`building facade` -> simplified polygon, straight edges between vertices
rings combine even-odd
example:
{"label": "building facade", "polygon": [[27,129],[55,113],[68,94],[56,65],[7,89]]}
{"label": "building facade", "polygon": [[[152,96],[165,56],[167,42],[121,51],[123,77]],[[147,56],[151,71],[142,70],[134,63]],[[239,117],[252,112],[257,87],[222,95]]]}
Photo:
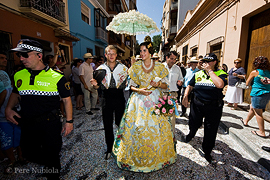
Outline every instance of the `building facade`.
{"label": "building facade", "polygon": [[175,47],[176,41],[175,43],[175,38],[178,30],[183,23],[185,18],[186,13],[189,9],[193,9],[197,4],[199,0],[188,1],[182,0],[166,0],[163,7],[162,26],[162,38],[161,53],[161,57],[164,57],[164,53],[165,54],[171,50],[176,50]]}
{"label": "building facade", "polygon": [[[132,56],[133,52],[133,48],[134,42],[136,42],[135,38],[136,37],[123,34],[117,34],[111,31],[108,31],[108,40],[110,45],[114,45],[118,50],[118,55],[117,59],[119,59],[123,60],[128,58]],[[136,9],[136,0],[107,0],[107,12],[108,12],[110,16],[108,19],[108,24],[111,22],[114,16],[121,12],[128,12],[129,10]]]}
{"label": "building facade", "polygon": [[74,58],[83,58],[83,55],[88,52],[96,56],[103,56],[105,47],[108,45],[108,41],[106,29],[105,30],[107,23],[107,19],[109,15],[106,11],[106,6],[105,1],[89,0],[68,0],[69,12],[69,18],[70,30],[74,36],[75,36],[81,40],[73,43],[73,50]]}
{"label": "building facade", "polygon": [[68,11],[67,0],[43,0],[39,1],[31,0],[2,0],[0,4],[0,40],[1,38],[0,45],[1,50],[8,52],[8,69],[8,73],[11,75],[14,71],[14,65],[20,64],[20,61],[18,57],[14,57],[14,54],[7,51],[16,46],[19,40],[23,38],[33,39],[38,41],[42,43],[44,50],[43,56],[50,55],[48,54],[54,55],[55,51],[55,46],[62,45],[64,50],[67,61],[67,66],[64,72],[67,78],[70,73],[70,62],[73,57],[72,48],[72,41],[79,41],[79,39],[72,35],[69,30],[69,20]]}
{"label": "building facade", "polygon": [[[269,14],[270,10],[270,2],[263,0],[248,0],[244,1],[234,0],[226,0],[222,1],[218,0],[201,0],[193,10],[187,11],[185,19],[183,23],[180,27],[175,38],[178,53],[180,54],[180,58],[185,64],[187,57],[203,55],[213,52],[217,55],[220,61],[220,65],[225,64],[231,69],[233,66],[233,60],[239,57],[244,61],[243,65],[247,72],[247,76],[252,70],[252,63],[255,57],[262,56],[270,57],[270,38],[269,34],[270,26],[270,18]],[[245,90],[244,101],[250,103],[250,90]]]}

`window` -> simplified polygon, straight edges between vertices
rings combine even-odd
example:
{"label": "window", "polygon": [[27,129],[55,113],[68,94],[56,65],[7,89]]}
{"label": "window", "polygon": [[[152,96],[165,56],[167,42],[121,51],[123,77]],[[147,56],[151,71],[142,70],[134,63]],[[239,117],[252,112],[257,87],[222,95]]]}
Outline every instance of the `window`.
{"label": "window", "polygon": [[218,44],[216,44],[212,46],[210,46],[210,52],[215,54],[217,57],[219,61],[221,59],[222,47],[222,43]]}
{"label": "window", "polygon": [[87,53],[91,53],[93,56],[93,49],[87,48]]}
{"label": "window", "polygon": [[108,10],[111,11],[116,11],[117,13],[117,14],[121,12],[121,4],[120,0],[109,0],[108,6]]}
{"label": "window", "polygon": [[197,47],[192,49],[191,50],[191,57],[197,57],[197,53],[198,49]]}
{"label": "window", "polygon": [[107,19],[103,12],[99,9],[95,9],[95,27],[100,27],[105,30],[106,26],[106,19]]}
{"label": "window", "polygon": [[185,64],[187,60],[187,57],[188,53],[187,55],[188,49],[188,45],[187,45],[183,47],[182,52],[182,60]]}
{"label": "window", "polygon": [[81,3],[81,17],[83,21],[90,25],[91,25],[90,18],[90,13],[91,13],[89,8],[82,2]]}
{"label": "window", "polygon": [[14,73],[14,67],[15,63],[14,60],[14,56],[13,52],[9,51],[13,46],[12,43],[12,38],[11,40],[12,35],[11,33],[2,31],[0,29],[0,40],[1,38],[0,45],[0,49],[5,52],[6,52],[8,60],[7,62],[6,73],[7,71],[8,75],[10,75]]}
{"label": "window", "polygon": [[177,24],[177,11],[173,11],[172,13],[171,11],[171,26],[176,26]]}
{"label": "window", "polygon": [[[71,60],[70,55],[70,47],[69,46],[65,44],[61,44],[62,48],[64,52],[64,56],[66,63],[66,64],[70,64],[70,58]],[[63,56],[62,59],[63,61]]]}
{"label": "window", "polygon": [[104,49],[100,47],[96,46],[95,47],[95,55],[98,56],[103,56],[104,54]]}

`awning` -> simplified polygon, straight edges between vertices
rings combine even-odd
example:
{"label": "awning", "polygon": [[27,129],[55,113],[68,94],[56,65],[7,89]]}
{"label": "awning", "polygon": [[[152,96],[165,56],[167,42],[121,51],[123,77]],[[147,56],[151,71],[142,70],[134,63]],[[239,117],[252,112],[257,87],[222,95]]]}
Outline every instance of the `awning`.
{"label": "awning", "polygon": [[58,28],[54,30],[55,34],[55,36],[63,39],[69,41],[80,41],[80,39],[72,35],[71,35],[70,31],[69,31],[65,29],[66,30],[59,28]]}

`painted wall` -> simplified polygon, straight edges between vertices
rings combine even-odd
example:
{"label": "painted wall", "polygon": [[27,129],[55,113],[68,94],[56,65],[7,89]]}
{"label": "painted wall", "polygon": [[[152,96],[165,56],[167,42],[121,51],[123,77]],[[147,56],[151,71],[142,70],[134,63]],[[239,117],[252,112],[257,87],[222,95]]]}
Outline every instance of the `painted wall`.
{"label": "painted wall", "polygon": [[[182,49],[185,45],[189,45],[188,55],[190,55],[190,47],[194,46],[198,41],[198,55],[205,55],[207,52],[207,42],[211,41],[221,36],[224,36],[224,41],[222,44],[223,57],[221,59],[221,63],[227,64],[229,69],[233,67],[233,60],[239,57],[245,60],[246,56],[246,50],[248,46],[247,42],[248,34],[248,23],[250,17],[269,8],[270,8],[270,4],[262,0],[257,1],[249,0],[244,1],[239,1],[231,7],[226,11],[226,10],[206,25],[189,39],[188,39],[182,44],[177,46],[177,51],[182,55]],[[210,12],[205,11],[206,14]],[[242,65],[245,66],[244,62]],[[202,1],[201,3],[206,1]],[[200,21],[197,22],[200,23]]]}
{"label": "painted wall", "polygon": [[[72,50],[72,43],[55,37],[54,29],[53,28],[46,25],[40,23],[10,12],[5,10],[0,10],[0,17],[7,17],[5,18],[0,18],[0,23],[1,25],[0,30],[5,31],[9,33],[11,33],[12,39],[12,46],[15,47],[20,39],[21,39],[21,35],[27,36],[47,41],[51,43],[52,52],[46,52],[43,54],[44,56],[48,54],[54,54],[54,46],[60,43],[70,46],[70,55],[71,59],[73,57]],[[66,69],[64,71],[66,78],[69,76],[70,72],[71,72],[69,66],[71,65],[66,65]],[[15,64],[19,64],[20,61],[18,57],[14,56]]]}
{"label": "painted wall", "polygon": [[81,19],[81,1],[79,0],[72,0],[68,1],[69,13],[69,21],[70,31],[77,37],[81,40],[77,42],[73,42],[73,56],[78,58],[82,58],[85,53],[87,52],[87,48],[89,48],[93,50],[93,55],[95,55],[95,45],[101,47],[106,48],[107,44],[100,43],[96,41],[95,36],[94,15],[94,6],[87,0],[82,0],[83,3],[90,9],[91,15],[90,19],[90,23],[88,24]]}
{"label": "painted wall", "polygon": [[[5,18],[0,18],[0,24],[2,24],[0,28],[0,30],[12,33],[12,43],[14,47],[16,46],[19,40],[20,38],[21,40],[21,35],[29,36],[35,38],[40,39],[51,42],[57,44],[62,40],[56,37],[55,38],[54,29],[50,27],[31,20],[4,10],[0,10],[0,17],[7,17]],[[71,46],[71,42],[67,41],[63,41],[67,44]],[[16,62],[20,59],[16,59],[16,56],[15,58]],[[55,53],[52,50],[51,54]],[[40,33],[38,37],[38,32]],[[72,58],[72,53],[71,56]]]}

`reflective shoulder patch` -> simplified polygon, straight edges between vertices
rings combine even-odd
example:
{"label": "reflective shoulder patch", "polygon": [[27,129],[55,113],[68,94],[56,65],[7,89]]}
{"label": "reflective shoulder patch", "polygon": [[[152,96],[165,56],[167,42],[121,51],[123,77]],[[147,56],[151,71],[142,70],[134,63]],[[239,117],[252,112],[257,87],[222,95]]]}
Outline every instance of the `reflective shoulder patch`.
{"label": "reflective shoulder patch", "polygon": [[68,83],[65,83],[65,88],[68,90],[70,90],[70,82],[66,82]]}

